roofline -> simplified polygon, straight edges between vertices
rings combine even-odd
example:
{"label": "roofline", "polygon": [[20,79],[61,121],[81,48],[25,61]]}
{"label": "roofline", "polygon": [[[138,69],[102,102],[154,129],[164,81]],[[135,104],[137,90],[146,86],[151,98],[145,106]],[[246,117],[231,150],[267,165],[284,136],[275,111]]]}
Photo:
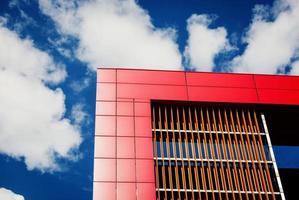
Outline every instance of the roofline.
{"label": "roofline", "polygon": [[114,67],[98,67],[97,70],[101,69],[118,70],[124,70],[141,71],[149,71],[174,72],[182,72],[187,73],[185,72],[192,73],[198,73],[215,74],[220,74],[245,75],[255,75],[272,76],[282,76],[295,77],[299,77],[299,75],[280,74],[274,74],[258,73],[254,73],[230,72],[216,72],[198,71],[192,71],[178,70],[174,70],[156,69],[138,68],[132,68]]}

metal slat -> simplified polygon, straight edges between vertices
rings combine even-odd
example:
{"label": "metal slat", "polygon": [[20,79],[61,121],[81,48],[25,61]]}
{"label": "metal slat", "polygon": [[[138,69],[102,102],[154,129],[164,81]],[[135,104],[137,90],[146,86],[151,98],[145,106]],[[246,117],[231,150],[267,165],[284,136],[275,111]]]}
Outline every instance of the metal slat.
{"label": "metal slat", "polygon": [[[206,136],[206,135],[205,131],[203,134],[204,142],[203,147],[204,145],[204,152],[205,156],[208,160],[207,164],[208,168],[207,166],[208,181],[209,185],[209,190],[213,191],[212,192],[212,199],[215,200],[214,190],[213,186],[211,170],[211,166],[209,161],[210,159],[208,149],[208,144]],[[201,107],[200,109],[201,128],[204,132],[205,130],[205,122],[204,117],[203,110]]]}
{"label": "metal slat", "polygon": [[[152,116],[153,121],[152,122],[152,126],[154,130],[153,134],[154,148],[154,157],[156,158],[155,161],[155,176],[156,184],[156,188],[160,188],[159,181],[159,177],[158,160],[158,153],[157,144],[157,140],[156,135],[157,137],[156,126],[156,122],[155,111],[155,107],[153,106],[152,110],[152,114],[153,118]],[[158,199],[160,199],[160,192],[157,192],[158,196],[157,194]]]}
{"label": "metal slat", "polygon": [[211,132],[211,128],[210,117],[208,107],[206,110],[207,123],[205,124],[207,124],[207,128],[209,132],[209,142],[211,151],[212,159],[214,164],[213,169],[215,179],[214,183],[215,181],[216,190],[218,190],[219,192],[220,188],[218,173],[217,168],[218,168],[217,165],[215,158],[216,160],[216,158],[214,150],[214,146],[213,139]]}
{"label": "metal slat", "polygon": [[178,192],[178,199],[181,199],[180,186],[179,174],[178,169],[177,155],[176,144],[176,140],[175,138],[176,136],[174,132],[174,124],[173,109],[171,105],[171,120],[170,118],[171,122],[172,136],[172,141],[173,155],[175,159],[175,174],[176,184],[176,188]]}
{"label": "metal slat", "polygon": [[[267,191],[266,184],[265,185],[265,180],[264,176],[262,172],[262,165],[260,161],[260,157],[258,149],[256,140],[254,135],[251,135],[252,140],[251,141],[253,148],[254,146],[255,157],[256,155],[255,159],[258,160],[258,170],[257,168],[258,177],[260,178],[260,182],[263,189],[262,191]],[[248,130],[250,131],[254,131],[253,123],[252,122],[251,115],[248,109],[247,112],[247,116],[249,123]],[[269,197],[267,192],[266,195],[266,200],[269,200]]]}
{"label": "metal slat", "polygon": [[[241,160],[241,157],[240,152],[238,139],[236,133],[235,135],[236,130],[235,127],[235,123],[232,116],[232,111],[230,110],[229,114],[230,118],[229,118],[231,130],[234,132],[234,143],[236,151],[236,154],[237,160]],[[239,173],[241,177],[242,189],[243,191],[244,189],[245,193],[246,200],[249,200],[248,191],[246,183],[247,182],[245,176],[244,172],[243,165],[244,164],[240,163]]]}
{"label": "metal slat", "polygon": [[[163,137],[162,132],[160,132],[160,141],[159,139],[160,145],[160,152],[162,159],[162,182],[163,188],[167,189],[166,184],[166,180],[165,169],[164,154]],[[159,106],[158,108],[159,118],[158,122],[159,128],[160,129],[162,129],[162,122],[161,111],[161,107]],[[164,198],[167,199],[167,193],[165,190],[164,194]]]}
{"label": "metal slat", "polygon": [[[252,199],[255,200],[254,190],[255,192],[255,190],[253,186],[251,174],[249,164],[247,160],[249,160],[249,159],[246,152],[246,148],[244,142],[243,135],[240,135],[241,145],[242,149],[241,147],[242,156],[246,161],[246,168],[245,172],[247,179],[249,183],[250,189],[252,195]],[[237,109],[235,112],[237,123],[237,125],[238,131],[242,131],[241,124],[239,116],[239,113]],[[234,115],[231,115],[232,119],[234,119],[233,116]]]}
{"label": "metal slat", "polygon": [[[233,161],[233,169],[232,169],[234,177],[234,182],[239,193],[238,192],[239,196],[239,199],[242,199],[242,194],[240,193],[240,189],[239,178],[237,173],[238,173],[236,166],[235,159],[233,151],[232,146],[231,136],[229,134],[228,137],[228,147],[230,148],[228,148],[230,156],[230,159],[234,160]],[[227,131],[229,130],[229,126],[227,114],[225,108],[224,110],[224,114],[225,126],[225,130]]]}
{"label": "metal slat", "polygon": [[[196,186],[195,189],[200,189],[199,177],[198,170],[198,159],[197,161],[196,156],[195,143],[193,130],[192,123],[191,110],[189,106],[188,109],[188,124],[189,128],[191,131],[191,144],[192,156],[195,160],[193,170],[195,178],[195,182]],[[200,200],[201,200],[201,196],[199,193],[198,198]]]}
{"label": "metal slat", "polygon": [[[273,200],[277,199],[276,198],[274,194],[274,191],[272,183],[269,169],[268,164],[264,163],[264,165],[265,169],[266,169],[264,173],[266,172],[267,179],[266,183],[267,181],[268,188],[270,188],[270,192],[271,190]],[[258,135],[258,144],[261,151],[263,160],[265,161],[267,160],[266,158],[263,142],[261,136],[262,135]],[[254,110],[253,115],[254,113],[254,118],[255,126],[257,130],[257,132],[260,132],[259,124],[257,118],[256,112]]]}
{"label": "metal slat", "polygon": [[182,110],[183,116],[183,128],[185,132],[185,150],[188,163],[187,172],[188,170],[189,185],[189,189],[191,189],[192,193],[191,192],[192,196],[192,199],[194,199],[195,195],[194,197],[193,183],[193,179],[191,169],[190,155],[189,148],[189,139],[188,139],[189,137],[186,131],[187,127],[186,117],[185,113],[185,109],[183,106]]}
{"label": "metal slat", "polygon": [[[194,137],[192,123],[193,120],[192,119],[191,110],[189,106],[188,109],[189,122],[188,120],[189,129],[191,130],[191,142],[192,156],[195,160],[194,172],[195,177],[196,189],[201,189],[200,186],[199,180],[198,167],[198,159],[197,161],[196,157],[195,142]],[[201,200],[201,196],[199,193],[199,200]]]}
{"label": "metal slat", "polygon": [[[168,167],[168,177],[169,185],[171,192],[171,199],[174,199],[173,184],[172,177],[172,173],[170,157],[171,157],[170,154],[170,144],[169,135],[168,131],[166,131],[165,138],[167,151]],[[167,109],[165,105],[164,108],[164,128],[166,128],[168,130],[169,125],[168,127]]]}
{"label": "metal slat", "polygon": [[[223,135],[223,131],[225,131],[223,127],[222,117],[221,112],[218,112],[218,116],[219,128],[222,133],[222,145],[223,149],[224,157],[226,160],[227,167],[226,167],[228,179],[229,181],[229,190],[234,190],[232,177],[230,169],[230,163],[228,161],[228,154],[226,148],[226,143],[227,145],[224,134]],[[235,195],[236,194],[232,193],[232,196],[234,200],[236,199]]]}
{"label": "metal slat", "polygon": [[[220,173],[222,188],[225,192],[226,199],[230,198],[228,196],[225,175],[224,170],[222,154],[220,146],[219,137],[217,133],[216,135],[216,144],[217,150],[216,148],[218,157],[220,160]],[[213,128],[216,132],[217,128],[217,123],[215,115],[214,109],[212,110],[213,122]],[[220,112],[220,110],[217,111]],[[220,196],[221,198],[221,195]]]}
{"label": "metal slat", "polygon": [[[199,158],[203,158],[203,155],[201,145],[201,139],[199,131],[200,130],[199,127],[199,123],[197,110],[195,107],[194,109],[195,123],[196,131],[197,129],[197,134],[198,142],[197,142]],[[201,167],[200,165],[201,172],[201,176],[203,185],[203,189],[205,194],[205,199],[208,199],[207,185],[205,173],[204,163],[202,159],[201,161]]]}
{"label": "metal slat", "polygon": [[[187,195],[188,195],[186,191],[187,189],[187,183],[186,183],[187,181],[185,171],[184,161],[182,161],[181,168],[182,180],[183,184],[183,188],[185,192],[185,196],[187,200]],[[183,158],[183,142],[181,134],[180,133],[178,139],[180,154],[180,158]],[[180,131],[180,116],[179,109],[180,108],[176,107],[177,118],[176,118],[177,120],[176,125],[177,123],[177,127]]]}
{"label": "metal slat", "polygon": [[[247,151],[249,151],[249,159],[252,160],[254,159],[253,156],[252,150],[250,144],[250,139],[248,134],[246,133],[248,133],[245,117],[243,109],[241,113],[243,123],[243,127],[242,125],[244,132],[245,130],[246,136],[246,141],[247,147]],[[260,199],[262,199],[262,197],[260,191],[259,181],[258,178],[255,166],[255,164],[252,164],[252,170],[251,170],[253,174],[254,179],[253,177],[255,188],[257,189],[258,193]]]}

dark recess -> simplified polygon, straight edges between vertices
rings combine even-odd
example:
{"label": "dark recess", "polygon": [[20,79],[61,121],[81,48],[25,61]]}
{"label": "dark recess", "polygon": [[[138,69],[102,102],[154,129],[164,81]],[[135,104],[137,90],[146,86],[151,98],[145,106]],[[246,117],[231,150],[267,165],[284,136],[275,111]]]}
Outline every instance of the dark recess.
{"label": "dark recess", "polygon": [[294,200],[298,199],[298,187],[299,173],[299,169],[279,169],[279,173],[281,178],[282,183],[286,199],[289,200]]}
{"label": "dark recess", "polygon": [[298,146],[299,146],[299,107],[297,106],[263,106],[265,107],[260,109],[264,112],[268,127],[271,139],[273,145]]}

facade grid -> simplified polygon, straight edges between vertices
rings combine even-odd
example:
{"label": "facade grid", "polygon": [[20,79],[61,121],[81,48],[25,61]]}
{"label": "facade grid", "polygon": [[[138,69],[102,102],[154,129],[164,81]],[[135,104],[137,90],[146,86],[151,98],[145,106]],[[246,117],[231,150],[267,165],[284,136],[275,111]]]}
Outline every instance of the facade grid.
{"label": "facade grid", "polygon": [[[97,72],[97,85],[95,127],[94,173],[93,182],[93,200],[100,200],[146,200],[175,198],[180,199],[239,199],[284,199],[282,187],[270,139],[271,132],[267,131],[265,119],[269,119],[257,110],[247,107],[247,105],[278,105],[299,106],[299,77],[290,76],[240,74],[204,73],[196,72],[114,69],[100,68]],[[242,105],[238,108],[230,107],[230,105]],[[213,107],[212,104],[225,105]]]}

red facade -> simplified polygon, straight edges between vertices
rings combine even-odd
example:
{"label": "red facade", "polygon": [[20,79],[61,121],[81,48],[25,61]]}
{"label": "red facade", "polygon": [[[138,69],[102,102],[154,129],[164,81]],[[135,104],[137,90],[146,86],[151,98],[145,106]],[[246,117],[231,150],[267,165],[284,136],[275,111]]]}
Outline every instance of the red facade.
{"label": "red facade", "polygon": [[299,105],[299,77],[271,75],[233,74],[190,72],[168,71],[136,70],[124,69],[98,69],[97,74],[96,118],[95,141],[94,166],[94,200],[99,200],[103,199],[108,200],[120,199],[133,200],[151,200],[156,198],[153,159],[151,117],[151,109],[150,104],[151,100],[171,100],[205,102],[240,103],[269,104]]}

